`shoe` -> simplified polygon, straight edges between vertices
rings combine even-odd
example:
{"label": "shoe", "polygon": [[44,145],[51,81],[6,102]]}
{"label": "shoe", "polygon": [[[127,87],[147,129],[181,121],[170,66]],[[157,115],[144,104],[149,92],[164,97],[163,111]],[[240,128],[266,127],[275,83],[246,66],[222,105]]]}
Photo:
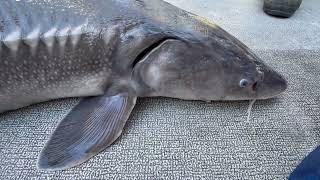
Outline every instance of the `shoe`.
{"label": "shoe", "polygon": [[270,15],[274,16],[287,18],[293,15],[298,8],[300,7],[302,0],[264,0],[264,4],[263,8],[264,12]]}

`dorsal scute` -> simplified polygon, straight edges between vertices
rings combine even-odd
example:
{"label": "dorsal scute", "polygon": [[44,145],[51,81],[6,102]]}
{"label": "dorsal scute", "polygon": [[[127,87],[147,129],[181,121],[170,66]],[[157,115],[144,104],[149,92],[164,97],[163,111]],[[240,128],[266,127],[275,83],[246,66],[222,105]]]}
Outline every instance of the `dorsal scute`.
{"label": "dorsal scute", "polygon": [[[20,43],[23,43],[30,47],[31,54],[35,53],[41,41],[45,45],[49,53],[52,52],[56,42],[62,52],[64,50],[68,39],[74,48],[79,42],[81,34],[87,33],[95,29],[89,27],[88,18],[83,15],[76,14],[72,11],[43,7],[35,6],[26,2],[14,2],[8,3],[4,2],[0,2],[0,26],[1,26],[0,33],[0,52],[5,45],[14,55],[18,50]],[[5,10],[10,9],[12,10]]]}

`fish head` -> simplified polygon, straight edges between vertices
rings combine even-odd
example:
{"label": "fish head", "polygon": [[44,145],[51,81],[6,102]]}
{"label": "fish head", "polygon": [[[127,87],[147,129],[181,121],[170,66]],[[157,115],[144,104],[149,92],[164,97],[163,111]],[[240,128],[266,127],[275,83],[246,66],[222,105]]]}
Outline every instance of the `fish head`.
{"label": "fish head", "polygon": [[140,96],[159,96],[170,97],[189,100],[202,100],[206,101],[219,100],[237,100],[266,99],[274,97],[286,90],[287,86],[287,81],[277,72],[265,64],[248,48],[235,38],[229,34],[221,30],[220,32],[210,37],[201,38],[194,36],[192,38],[185,36],[179,36],[178,38],[166,39],[159,43],[146,55],[142,59],[136,66],[134,70],[134,76],[141,86],[143,83],[143,88],[140,88]]}

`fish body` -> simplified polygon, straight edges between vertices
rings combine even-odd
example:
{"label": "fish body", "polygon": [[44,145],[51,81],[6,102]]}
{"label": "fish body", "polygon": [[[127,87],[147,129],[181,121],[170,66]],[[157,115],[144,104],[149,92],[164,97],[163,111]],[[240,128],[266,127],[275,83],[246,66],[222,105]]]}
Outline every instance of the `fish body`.
{"label": "fish body", "polygon": [[[17,109],[28,105],[53,99],[68,97],[95,96],[104,94],[104,90],[110,86],[113,82],[117,83],[122,79],[128,79],[129,67],[132,59],[116,58],[118,52],[125,47],[121,46],[129,37],[131,33],[137,33],[142,27],[142,18],[135,10],[128,9],[127,5],[112,1],[101,1],[97,4],[87,1],[70,2],[66,1],[16,1],[6,0],[0,2],[0,67],[0,112]],[[131,52],[128,56],[137,56],[138,50]],[[141,47],[149,45],[141,42]]]}
{"label": "fish body", "polygon": [[150,97],[161,96],[191,100],[242,100],[271,98],[283,92],[287,86],[286,79],[266,65],[245,45],[215,24],[160,0],[127,0],[109,0],[49,1],[41,0],[25,1],[5,0],[0,2],[0,112],[13,110],[33,104],[50,100],[69,97],[85,97],[82,101],[63,119],[40,154],[38,166],[40,169],[59,170],[73,167],[87,160],[113,143],[120,135],[138,97]]}

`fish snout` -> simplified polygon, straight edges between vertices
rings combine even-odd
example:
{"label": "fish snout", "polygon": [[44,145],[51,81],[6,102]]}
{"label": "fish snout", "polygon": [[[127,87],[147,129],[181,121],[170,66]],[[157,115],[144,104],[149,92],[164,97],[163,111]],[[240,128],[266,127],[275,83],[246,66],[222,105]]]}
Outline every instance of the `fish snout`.
{"label": "fish snout", "polygon": [[282,75],[275,71],[270,69],[264,71],[263,78],[255,83],[253,86],[253,88],[257,93],[258,98],[265,99],[271,98],[276,96],[282,93],[287,89],[288,85],[287,81]]}

